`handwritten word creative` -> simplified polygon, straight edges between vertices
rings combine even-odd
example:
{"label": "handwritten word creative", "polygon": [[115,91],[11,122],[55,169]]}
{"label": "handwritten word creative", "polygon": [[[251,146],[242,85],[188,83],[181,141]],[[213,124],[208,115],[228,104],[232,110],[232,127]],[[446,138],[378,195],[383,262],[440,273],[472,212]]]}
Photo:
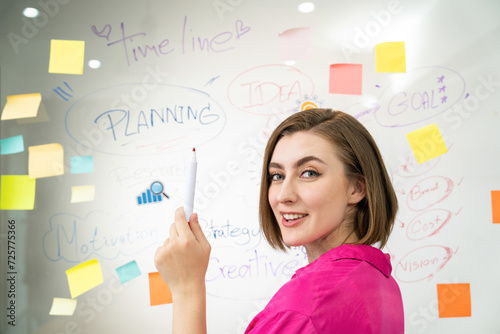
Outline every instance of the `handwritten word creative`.
{"label": "handwritten word creative", "polygon": [[[77,262],[85,260],[91,257],[98,257],[104,259],[114,259],[121,255],[130,256],[138,253],[159,242],[159,233],[155,227],[149,225],[150,218],[145,217],[138,218],[131,215],[124,215],[113,220],[110,215],[99,211],[93,211],[83,218],[67,213],[54,214],[49,221],[49,229],[44,235],[42,244],[44,253],[47,259],[54,261],[64,260],[68,262]],[[107,227],[106,222],[114,225]]]}
{"label": "handwritten word creative", "polygon": [[[123,108],[113,108],[112,104],[120,94],[129,90],[132,84],[124,84],[98,90],[81,99],[71,106],[66,115],[66,129],[71,138],[77,142],[91,149],[102,152],[121,155],[151,154],[192,147],[209,141],[221,133],[225,125],[226,119],[225,114],[218,103],[205,92],[186,87],[161,84],[155,89],[148,92],[147,98],[137,103],[135,107]],[[87,133],[92,133],[94,140],[91,144],[87,138]],[[93,109],[88,109],[88,103],[92,99]],[[190,137],[194,140],[186,141],[181,139]],[[193,132],[197,136],[190,136]]]}
{"label": "handwritten word creative", "polygon": [[172,29],[172,31],[178,31],[181,33],[173,38],[165,38],[155,41],[148,41],[147,32],[128,32],[132,29],[125,28],[125,23],[120,23],[119,33],[114,33],[113,28],[109,23],[100,28],[93,25],[92,30],[95,35],[108,41],[112,35],[116,38],[119,34],[119,37],[107,43],[108,47],[117,47],[123,51],[128,66],[152,56],[156,58],[169,55],[174,52],[181,52],[183,55],[203,52],[210,53],[218,53],[228,51],[235,48],[235,42],[250,31],[251,27],[245,25],[242,20],[236,20],[232,27],[223,30],[212,34],[207,34],[206,31],[197,31],[191,26],[187,16],[184,17],[181,29]]}

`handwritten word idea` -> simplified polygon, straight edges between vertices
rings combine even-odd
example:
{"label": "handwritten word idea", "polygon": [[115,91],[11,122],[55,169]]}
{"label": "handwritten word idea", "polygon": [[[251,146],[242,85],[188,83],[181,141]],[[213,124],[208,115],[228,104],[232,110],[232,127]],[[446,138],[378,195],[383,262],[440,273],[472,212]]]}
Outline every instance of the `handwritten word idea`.
{"label": "handwritten word idea", "polygon": [[266,65],[247,70],[233,79],[228,88],[227,95],[230,102],[238,109],[247,112],[262,115],[270,115],[271,107],[284,103],[295,103],[298,99],[302,99],[304,95],[313,96],[314,90],[314,84],[311,78],[299,70],[289,66],[283,65]]}

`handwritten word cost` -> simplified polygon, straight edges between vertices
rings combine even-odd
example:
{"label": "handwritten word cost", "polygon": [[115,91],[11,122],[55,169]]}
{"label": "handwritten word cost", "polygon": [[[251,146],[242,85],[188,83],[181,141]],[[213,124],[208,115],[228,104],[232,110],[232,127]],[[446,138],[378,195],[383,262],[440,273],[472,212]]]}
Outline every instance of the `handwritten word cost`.
{"label": "handwritten word cost", "polygon": [[[126,32],[125,24],[122,22],[119,29],[119,38],[109,42],[113,29],[111,25],[107,24],[100,29],[93,25],[92,30],[95,35],[108,41],[107,46],[122,46],[128,67],[144,59],[151,55],[158,57],[165,56],[177,51],[171,39],[167,38],[154,42],[147,42],[142,38],[147,36],[146,32],[140,32],[132,33]],[[204,52],[213,52],[217,53],[231,50],[235,48],[234,42],[251,30],[250,26],[245,26],[242,20],[236,20],[232,28],[209,36],[199,34],[189,27],[187,15],[185,16],[179,38],[180,42],[180,51],[183,55]]]}

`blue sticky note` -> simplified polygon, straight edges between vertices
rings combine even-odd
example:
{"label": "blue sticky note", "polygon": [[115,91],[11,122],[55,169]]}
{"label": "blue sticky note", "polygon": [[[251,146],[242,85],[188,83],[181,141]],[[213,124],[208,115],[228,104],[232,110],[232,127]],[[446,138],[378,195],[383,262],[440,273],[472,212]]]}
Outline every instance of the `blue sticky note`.
{"label": "blue sticky note", "polygon": [[22,134],[17,136],[11,137],[3,139],[0,140],[0,155],[14,154],[16,153],[23,152],[24,150],[24,142]]}
{"label": "blue sticky note", "polygon": [[142,275],[141,274],[140,270],[135,260],[132,261],[119,267],[115,269],[117,273],[122,284],[123,284],[138,276]]}
{"label": "blue sticky note", "polygon": [[70,158],[71,165],[71,169],[70,173],[73,174],[89,173],[93,173],[94,171],[94,163],[93,156],[74,156]]}

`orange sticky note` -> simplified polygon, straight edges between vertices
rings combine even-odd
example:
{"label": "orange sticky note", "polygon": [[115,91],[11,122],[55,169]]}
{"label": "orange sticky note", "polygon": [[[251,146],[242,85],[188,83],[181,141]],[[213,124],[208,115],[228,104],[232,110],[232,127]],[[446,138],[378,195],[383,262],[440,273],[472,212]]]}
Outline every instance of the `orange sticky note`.
{"label": "orange sticky note", "polygon": [[50,48],[49,73],[74,74],[83,74],[84,61],[85,41],[69,40],[51,40]]}
{"label": "orange sticky note", "polygon": [[375,47],[376,65],[376,72],[388,72],[397,73],[406,72],[405,42],[387,42],[385,43],[377,44]]}
{"label": "orange sticky note", "polygon": [[19,119],[24,118],[29,118],[36,117],[38,113],[41,104],[42,98],[40,93],[34,93],[30,94],[13,95],[7,96],[7,101],[1,115],[1,120]]}
{"label": "orange sticky note", "polygon": [[278,40],[280,56],[281,60],[286,61],[291,61],[302,60],[311,58],[312,53],[311,40],[311,30],[308,26],[303,28],[295,28],[289,29],[279,34]]}
{"label": "orange sticky note", "polygon": [[149,273],[149,279],[150,301],[150,305],[152,306],[173,303],[171,292],[168,286],[162,278],[159,272]]}
{"label": "orange sticky note", "polygon": [[447,152],[447,148],[445,143],[442,137],[439,129],[436,123],[434,123],[416,130],[412,132],[406,134],[407,139],[418,163],[421,164],[425,162],[443,154]]}
{"label": "orange sticky note", "polygon": [[362,64],[330,64],[329,85],[329,94],[347,94],[362,95]]}
{"label": "orange sticky note", "polygon": [[492,219],[494,224],[500,224],[500,191],[498,190],[493,190],[495,191],[491,191],[492,211]]}
{"label": "orange sticky note", "polygon": [[471,304],[470,283],[464,283],[462,284],[437,284],[437,292],[439,316],[440,318],[453,317],[471,317]]}
{"label": "orange sticky note", "polygon": [[64,174],[64,151],[62,145],[57,143],[43,145],[31,146],[28,148],[29,152],[28,167],[30,178],[38,178],[62,175]]}

